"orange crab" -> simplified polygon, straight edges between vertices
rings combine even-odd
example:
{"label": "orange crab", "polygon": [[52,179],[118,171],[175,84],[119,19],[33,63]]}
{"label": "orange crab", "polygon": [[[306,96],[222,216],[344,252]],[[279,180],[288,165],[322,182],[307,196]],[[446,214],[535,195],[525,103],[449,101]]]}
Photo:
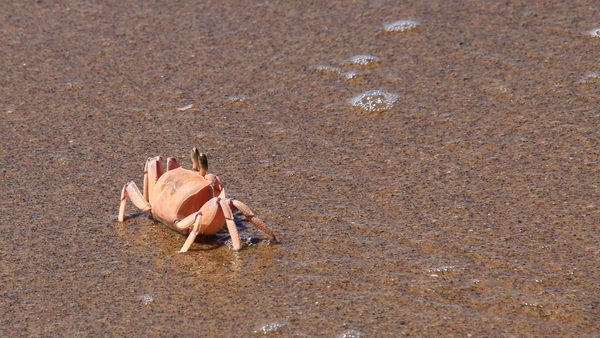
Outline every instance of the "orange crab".
{"label": "orange crab", "polygon": [[187,252],[198,234],[211,235],[216,233],[226,224],[232,240],[234,251],[242,248],[241,242],[233,216],[232,209],[237,209],[260,231],[271,241],[276,242],[276,238],[268,228],[244,203],[226,197],[225,190],[219,178],[212,174],[207,174],[208,164],[206,155],[200,153],[197,149],[193,148],[191,154],[193,165],[192,170],[182,169],[175,158],[167,158],[167,172],[163,170],[162,157],[158,156],[148,159],[145,166],[143,194],[132,180],[122,188],[120,208],[118,218],[120,222],[124,221],[126,205],[128,196],[138,208],[154,217],[173,229],[188,235],[187,239],[179,252]]}

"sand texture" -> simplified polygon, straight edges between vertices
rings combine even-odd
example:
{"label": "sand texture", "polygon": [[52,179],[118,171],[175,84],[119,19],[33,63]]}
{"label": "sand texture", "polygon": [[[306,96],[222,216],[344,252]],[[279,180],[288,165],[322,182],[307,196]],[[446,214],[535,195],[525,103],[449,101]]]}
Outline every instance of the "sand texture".
{"label": "sand texture", "polygon": [[[0,7],[0,331],[3,337],[339,337],[598,337],[600,333],[600,184],[599,109],[600,87],[600,8],[597,1],[384,1],[71,1],[40,0],[36,1],[5,1]],[[188,155],[193,146],[209,155],[210,171],[222,179],[229,194],[250,206],[281,240],[270,244],[240,213],[234,213],[245,247],[238,252],[229,249],[227,231],[198,239],[186,254],[177,253],[186,239],[128,204],[126,222],[117,222],[120,191],[132,179],[141,187],[145,160],[151,156],[176,157],[184,167],[192,167]]]}

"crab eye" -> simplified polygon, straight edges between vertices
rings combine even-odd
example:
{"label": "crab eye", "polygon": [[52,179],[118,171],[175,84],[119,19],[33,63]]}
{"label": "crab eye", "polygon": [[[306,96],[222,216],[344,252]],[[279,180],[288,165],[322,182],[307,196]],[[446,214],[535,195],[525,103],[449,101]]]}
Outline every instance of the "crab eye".
{"label": "crab eye", "polygon": [[194,147],[191,151],[190,158],[191,156],[192,164],[192,170],[197,171],[199,170],[199,160],[200,154],[197,148]]}
{"label": "crab eye", "polygon": [[198,158],[199,157],[199,153],[198,149],[194,147],[191,151],[190,156],[192,159],[193,160]]}
{"label": "crab eye", "polygon": [[200,167],[201,169],[208,170],[208,162],[207,157],[205,154],[201,153],[199,155],[199,161]]}

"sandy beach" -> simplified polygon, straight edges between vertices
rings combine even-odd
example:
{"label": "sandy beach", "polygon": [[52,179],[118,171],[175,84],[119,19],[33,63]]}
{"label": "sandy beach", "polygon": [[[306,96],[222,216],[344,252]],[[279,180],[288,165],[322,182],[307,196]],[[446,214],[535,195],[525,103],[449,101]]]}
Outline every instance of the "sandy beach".
{"label": "sandy beach", "polygon": [[[595,1],[303,1],[41,1],[5,2],[0,9],[0,315],[0,333],[6,337],[393,337],[597,337],[600,333],[600,229],[599,175],[600,9]],[[187,254],[177,253],[186,239],[129,204],[125,222],[117,222],[121,188],[131,180],[142,186],[145,160],[152,156],[174,157],[188,169],[192,146],[209,155],[210,171],[221,178],[229,195],[249,205],[281,241],[272,244],[239,213],[234,214],[245,248],[230,251],[228,231],[197,239]]]}

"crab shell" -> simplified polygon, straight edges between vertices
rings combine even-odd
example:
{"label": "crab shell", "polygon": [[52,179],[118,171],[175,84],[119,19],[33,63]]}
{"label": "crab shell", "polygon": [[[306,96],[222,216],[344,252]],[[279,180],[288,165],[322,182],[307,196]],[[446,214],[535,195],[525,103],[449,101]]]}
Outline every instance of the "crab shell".
{"label": "crab shell", "polygon": [[[169,171],[162,174],[150,192],[150,203],[152,207],[152,213],[153,217],[161,221],[166,225],[175,230],[188,234],[190,229],[179,230],[174,224],[199,210],[210,200],[219,195],[220,191],[217,194],[213,185],[218,184],[217,180],[208,180],[201,176],[195,171],[184,169],[180,167]],[[211,223],[201,234],[212,235],[219,231],[225,224],[225,217],[222,210],[219,208],[214,217]],[[214,175],[206,175],[214,179]]]}

